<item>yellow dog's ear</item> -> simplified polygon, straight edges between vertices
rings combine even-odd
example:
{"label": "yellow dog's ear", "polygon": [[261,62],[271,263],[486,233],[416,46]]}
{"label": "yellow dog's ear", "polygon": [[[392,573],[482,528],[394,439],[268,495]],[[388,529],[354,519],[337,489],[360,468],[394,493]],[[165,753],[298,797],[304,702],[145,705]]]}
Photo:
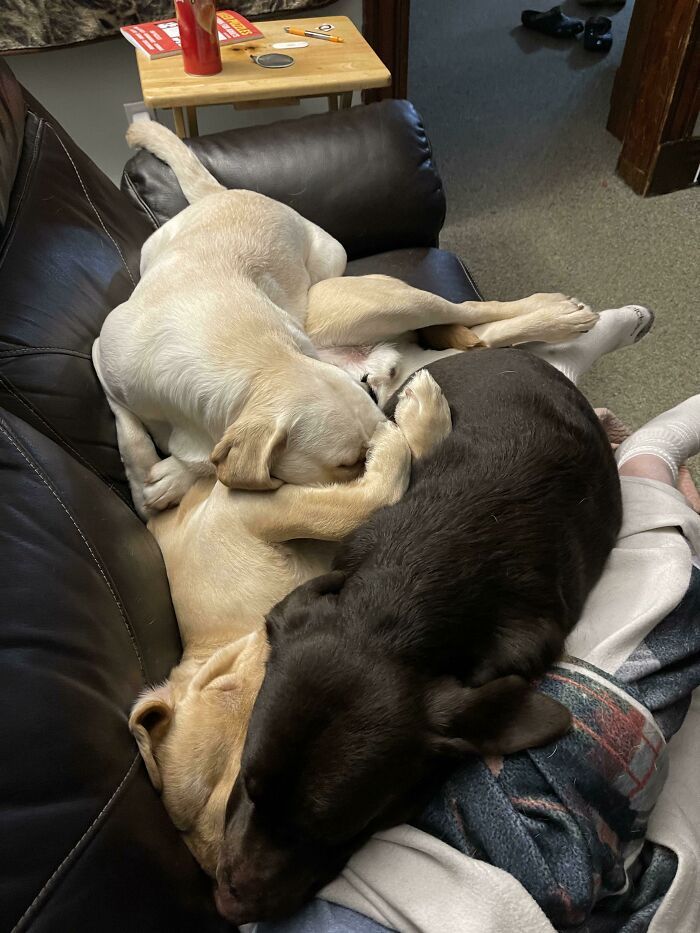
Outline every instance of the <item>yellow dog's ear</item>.
{"label": "yellow dog's ear", "polygon": [[136,741],[150,778],[156,790],[162,791],[162,781],[156,757],[157,748],[167,733],[174,711],[170,689],[167,685],[149,689],[140,696],[132,709],[129,721],[129,728]]}
{"label": "yellow dog's ear", "polygon": [[264,490],[275,489],[282,485],[282,481],[271,477],[270,473],[275,459],[283,449],[287,442],[287,428],[267,416],[252,414],[244,414],[227,428],[221,439],[214,448],[210,458],[216,467],[217,479],[230,488],[250,490]]}

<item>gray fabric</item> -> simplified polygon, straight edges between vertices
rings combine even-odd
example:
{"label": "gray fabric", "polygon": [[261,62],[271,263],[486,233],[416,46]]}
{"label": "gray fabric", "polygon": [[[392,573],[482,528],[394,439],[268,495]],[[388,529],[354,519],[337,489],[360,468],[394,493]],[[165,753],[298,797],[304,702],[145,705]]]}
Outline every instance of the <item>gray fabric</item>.
{"label": "gray fabric", "polygon": [[[173,0],[51,0],[2,0],[0,7],[0,51],[5,52],[58,47],[108,37],[116,34],[121,26],[170,18],[174,15]],[[290,12],[301,12],[329,5],[334,0],[232,0],[216,3],[219,9],[233,9],[250,19]]]}

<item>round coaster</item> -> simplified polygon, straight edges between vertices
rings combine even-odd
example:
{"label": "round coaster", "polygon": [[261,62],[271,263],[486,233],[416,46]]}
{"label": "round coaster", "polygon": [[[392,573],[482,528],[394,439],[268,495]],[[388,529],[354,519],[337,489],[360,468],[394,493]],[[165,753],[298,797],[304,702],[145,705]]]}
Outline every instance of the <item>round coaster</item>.
{"label": "round coaster", "polygon": [[267,53],[260,55],[251,57],[254,62],[264,68],[283,68],[291,66],[294,62],[294,58],[288,55],[277,53]]}

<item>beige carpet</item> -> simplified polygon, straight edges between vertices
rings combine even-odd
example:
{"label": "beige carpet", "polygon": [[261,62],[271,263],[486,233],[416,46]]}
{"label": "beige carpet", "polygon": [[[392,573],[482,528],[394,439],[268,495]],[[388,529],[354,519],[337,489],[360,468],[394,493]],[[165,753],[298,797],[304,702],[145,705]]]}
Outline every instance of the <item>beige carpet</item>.
{"label": "beige carpet", "polygon": [[[602,359],[581,385],[594,405],[610,407],[633,427],[700,389],[700,193],[697,188],[650,199],[639,198],[617,178],[614,171],[620,144],[605,129],[613,77],[621,55],[632,3],[620,12],[606,11],[613,21],[614,47],[606,57],[586,52],[579,41],[560,41],[528,32],[518,25],[525,3],[512,0],[412,0],[409,95],[424,117],[447,192],[448,216],[441,244],[464,257],[486,297],[509,298],[552,289],[577,295],[599,310],[633,302],[645,303],[658,313],[653,332],[638,345]],[[593,11],[572,1],[564,3],[565,12],[585,20]]]}

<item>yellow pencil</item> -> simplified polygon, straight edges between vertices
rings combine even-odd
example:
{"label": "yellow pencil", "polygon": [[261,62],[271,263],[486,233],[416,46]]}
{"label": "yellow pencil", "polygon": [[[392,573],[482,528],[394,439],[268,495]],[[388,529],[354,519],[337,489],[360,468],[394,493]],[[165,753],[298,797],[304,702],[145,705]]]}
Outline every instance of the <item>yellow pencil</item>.
{"label": "yellow pencil", "polygon": [[336,43],[341,43],[345,41],[342,37],[326,35],[326,34],[293,27],[284,27],[286,32],[293,35],[315,38]]}

